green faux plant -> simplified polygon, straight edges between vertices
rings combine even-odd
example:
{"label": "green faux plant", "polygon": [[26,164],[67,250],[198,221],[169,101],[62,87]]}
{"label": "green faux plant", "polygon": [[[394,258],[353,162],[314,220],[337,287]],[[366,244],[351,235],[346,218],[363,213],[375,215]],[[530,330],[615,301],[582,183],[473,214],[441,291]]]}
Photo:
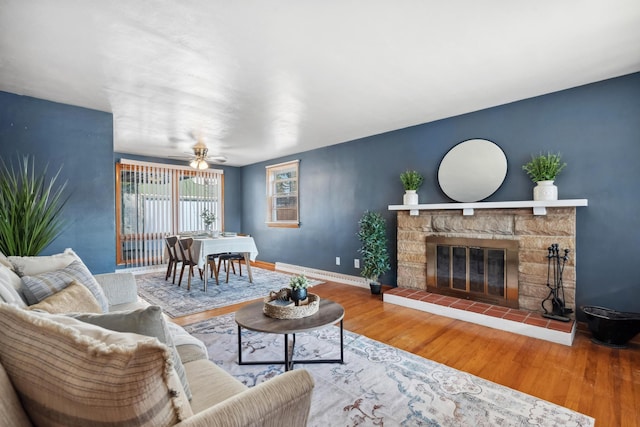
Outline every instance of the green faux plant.
{"label": "green faux plant", "polygon": [[400,178],[402,183],[405,190],[412,190],[414,191],[418,189],[424,180],[423,176],[415,170],[408,170],[400,174]]}
{"label": "green faux plant", "polygon": [[64,191],[67,183],[57,186],[56,182],[62,168],[48,181],[46,177],[47,167],[40,173],[35,173],[35,160],[33,156],[18,156],[17,167],[13,164],[8,165],[0,158],[0,249],[6,256],[36,256],[54,240],[61,232],[64,226],[64,222],[61,216],[61,212],[69,197],[64,197]]}
{"label": "green faux plant", "polygon": [[301,289],[305,289],[309,286],[309,281],[303,273],[302,275],[298,275],[291,277],[289,284],[292,290]]}
{"label": "green faux plant", "polygon": [[362,254],[362,264],[361,275],[373,282],[377,283],[379,277],[390,269],[389,258],[387,247],[386,226],[384,218],[378,213],[374,212],[366,211],[358,222],[359,228],[357,235],[362,245],[358,252]]}
{"label": "green faux plant", "polygon": [[565,168],[567,164],[562,162],[560,153],[552,153],[542,154],[536,156],[532,156],[531,160],[521,167],[523,169],[534,183],[541,181],[555,180],[558,174]]}

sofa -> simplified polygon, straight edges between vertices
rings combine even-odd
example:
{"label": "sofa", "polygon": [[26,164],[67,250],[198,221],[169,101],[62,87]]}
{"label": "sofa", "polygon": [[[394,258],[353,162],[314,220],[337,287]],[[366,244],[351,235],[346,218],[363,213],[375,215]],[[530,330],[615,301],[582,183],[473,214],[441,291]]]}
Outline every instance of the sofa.
{"label": "sofa", "polygon": [[151,306],[138,298],[135,277],[129,273],[115,273],[92,275],[73,251],[69,249],[63,253],[45,257],[6,257],[0,253],[0,393],[0,424],[15,426],[49,425],[54,426],[112,425],[191,426],[305,426],[308,419],[314,380],[304,368],[289,371],[253,387],[249,388],[209,360],[206,348],[202,343],[163,315],[159,307]]}

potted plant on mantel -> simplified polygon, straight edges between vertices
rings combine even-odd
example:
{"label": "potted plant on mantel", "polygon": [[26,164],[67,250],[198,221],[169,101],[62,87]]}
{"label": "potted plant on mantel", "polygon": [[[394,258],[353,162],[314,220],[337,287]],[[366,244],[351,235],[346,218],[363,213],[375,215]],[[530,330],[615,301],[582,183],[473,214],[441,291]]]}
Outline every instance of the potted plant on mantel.
{"label": "potted plant on mantel", "polygon": [[381,285],[378,281],[379,277],[390,269],[389,258],[387,250],[386,223],[384,219],[379,213],[366,211],[358,222],[359,228],[357,235],[360,240],[362,245],[358,252],[362,254],[362,266],[361,275],[369,280],[372,294],[380,294],[381,290]]}
{"label": "potted plant on mantel", "polygon": [[560,153],[549,153],[536,156],[532,156],[531,160],[521,167],[537,185],[533,190],[533,200],[557,200],[558,196],[558,192],[554,182],[558,174],[565,168],[567,164],[562,162]]}
{"label": "potted plant on mantel", "polygon": [[404,188],[405,189],[405,193],[403,197],[403,205],[418,205],[418,194],[415,192],[418,190],[424,179],[421,174],[414,170],[408,170],[400,174],[400,178]]}

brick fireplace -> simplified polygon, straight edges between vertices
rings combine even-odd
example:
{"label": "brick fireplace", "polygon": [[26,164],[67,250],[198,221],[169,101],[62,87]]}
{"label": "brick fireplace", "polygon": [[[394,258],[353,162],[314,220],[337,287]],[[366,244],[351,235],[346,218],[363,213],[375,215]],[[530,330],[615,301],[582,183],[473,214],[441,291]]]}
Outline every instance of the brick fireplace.
{"label": "brick fireplace", "polygon": [[427,273],[433,260],[429,259],[427,245],[429,238],[437,237],[440,242],[442,238],[465,239],[502,240],[517,242],[517,309],[538,313],[542,311],[540,302],[547,297],[549,290],[547,286],[547,263],[548,247],[554,243],[558,243],[561,249],[570,249],[570,258],[566,264],[563,276],[564,291],[566,306],[575,310],[575,276],[576,256],[575,249],[576,207],[546,207],[546,215],[537,215],[529,208],[476,209],[474,215],[465,215],[459,210],[419,210],[417,215],[411,215],[409,210],[398,210],[397,217],[398,287],[427,291]]}

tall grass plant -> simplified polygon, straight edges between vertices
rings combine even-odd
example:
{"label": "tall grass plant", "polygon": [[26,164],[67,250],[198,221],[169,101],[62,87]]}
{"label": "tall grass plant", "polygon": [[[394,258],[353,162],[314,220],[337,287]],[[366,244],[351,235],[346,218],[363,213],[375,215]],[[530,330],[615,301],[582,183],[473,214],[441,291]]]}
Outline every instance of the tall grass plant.
{"label": "tall grass plant", "polygon": [[65,193],[67,182],[57,185],[62,166],[51,178],[47,179],[48,164],[42,172],[37,173],[35,169],[35,156],[18,156],[15,163],[7,164],[0,158],[0,249],[6,256],[35,256],[40,254],[63,230],[65,222],[60,214],[68,199]]}

